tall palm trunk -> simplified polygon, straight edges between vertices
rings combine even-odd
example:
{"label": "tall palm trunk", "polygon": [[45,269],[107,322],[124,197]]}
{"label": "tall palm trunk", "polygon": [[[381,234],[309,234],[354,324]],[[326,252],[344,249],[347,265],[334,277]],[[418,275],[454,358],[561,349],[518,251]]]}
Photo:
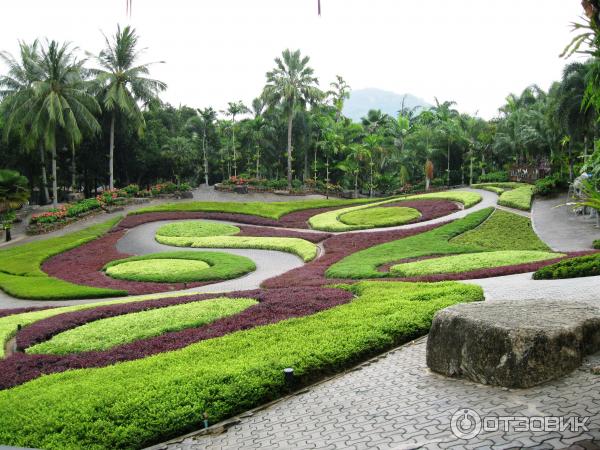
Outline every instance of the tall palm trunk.
{"label": "tall palm trunk", "polygon": [[207,187],[209,186],[208,167],[208,163],[206,151],[206,126],[203,131],[203,153],[204,171],[205,183]]}
{"label": "tall palm trunk", "polygon": [[71,147],[72,154],[71,157],[72,157],[71,164],[71,170],[72,174],[71,187],[73,192],[75,192],[76,188],[76,168],[75,151],[75,147],[74,142],[71,142],[72,149]]}
{"label": "tall palm trunk", "polygon": [[48,188],[48,184],[46,168],[45,157],[45,152],[42,140],[40,141],[38,147],[39,149],[41,166],[42,176],[43,192],[44,198],[43,200],[44,204],[48,203],[50,198]]}
{"label": "tall palm trunk", "polygon": [[288,115],[288,124],[287,147],[287,171],[288,191],[291,191],[292,187],[292,137],[293,115],[293,108]]}
{"label": "tall palm trunk", "polygon": [[447,183],[448,187],[450,187],[450,141],[448,141],[447,148],[447,178],[448,176]]}
{"label": "tall palm trunk", "polygon": [[569,176],[569,181],[573,181],[574,176],[574,172],[572,154],[572,143],[573,142],[569,141],[568,152]]}
{"label": "tall palm trunk", "polygon": [[54,144],[51,149],[52,163],[52,182],[53,202],[53,206],[56,207],[58,206],[58,198],[57,175],[57,167],[56,160],[57,156],[56,151],[56,144]]}
{"label": "tall palm trunk", "polygon": [[256,179],[259,179],[260,177],[260,173],[259,169],[260,165],[260,146],[257,146],[257,150],[256,167]]}
{"label": "tall palm trunk", "polygon": [[114,139],[115,129],[116,113],[113,111],[111,119],[110,131],[109,146],[109,189],[114,189]]}
{"label": "tall palm trunk", "polygon": [[357,198],[358,198],[358,176],[359,172],[357,171],[355,172],[354,183],[354,197]]}
{"label": "tall palm trunk", "polygon": [[233,115],[232,122],[232,144],[233,160],[234,176],[238,177],[237,176],[237,159],[235,143],[235,115]]}

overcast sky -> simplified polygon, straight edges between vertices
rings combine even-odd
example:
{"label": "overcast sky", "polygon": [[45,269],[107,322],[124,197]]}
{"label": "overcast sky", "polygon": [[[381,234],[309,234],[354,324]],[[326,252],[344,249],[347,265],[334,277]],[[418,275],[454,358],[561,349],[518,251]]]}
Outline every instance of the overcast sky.
{"label": "overcast sky", "polygon": [[151,75],[168,83],[169,88],[162,98],[172,104],[223,109],[228,101],[239,100],[249,103],[258,95],[265,81],[265,72],[273,66],[273,59],[285,48],[298,48],[309,56],[322,87],[327,88],[336,74],[342,75],[354,89],[373,87],[415,95],[433,103],[433,98],[457,101],[459,110],[491,118],[509,92],[519,92],[533,82],[545,89],[560,76],[565,63],[558,55],[572,37],[569,26],[582,12],[579,0],[363,0],[322,0],[322,17],[317,16],[317,0],[134,0],[131,19],[125,15],[126,0],[20,0],[2,3],[3,20],[0,29],[0,48],[16,54],[18,38],[29,41],[37,37],[71,41],[82,49],[98,53],[103,43],[101,32],[113,33],[117,24],[132,24],[140,33],[146,61],[165,60],[165,64],[155,67]]}

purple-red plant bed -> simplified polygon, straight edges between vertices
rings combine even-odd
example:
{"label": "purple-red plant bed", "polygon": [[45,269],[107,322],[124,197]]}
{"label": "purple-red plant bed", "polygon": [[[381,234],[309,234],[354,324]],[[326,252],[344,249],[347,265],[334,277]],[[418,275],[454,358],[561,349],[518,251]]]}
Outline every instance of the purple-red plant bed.
{"label": "purple-red plant bed", "polygon": [[5,317],[12,315],[42,310],[54,308],[55,307],[50,306],[47,306],[43,307],[26,307],[22,308],[4,309],[0,309],[0,318]]}
{"label": "purple-red plant bed", "polygon": [[14,353],[0,361],[0,389],[6,389],[18,385],[42,375],[73,369],[108,366],[119,362],[137,359],[163,352],[176,350],[202,340],[218,337],[237,331],[274,323],[290,318],[309,315],[350,301],[353,296],[350,292],[338,289],[295,287],[284,289],[244,291],[229,293],[225,295],[200,295],[103,306],[93,309],[62,314],[35,323],[17,333],[17,345],[21,348],[26,344],[39,342],[65,330],[65,326],[73,327],[99,319],[132,312],[218,297],[255,298],[260,302],[236,315],[220,319],[203,327],[186,329],[114,347],[109,350],[65,355],[40,355],[21,353]]}

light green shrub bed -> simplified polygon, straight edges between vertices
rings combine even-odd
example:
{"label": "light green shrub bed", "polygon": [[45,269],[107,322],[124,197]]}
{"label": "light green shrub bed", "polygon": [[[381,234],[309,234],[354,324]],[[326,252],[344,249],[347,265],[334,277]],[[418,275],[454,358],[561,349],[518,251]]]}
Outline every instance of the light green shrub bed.
{"label": "light green shrub bed", "polygon": [[403,259],[434,255],[440,255],[481,252],[487,250],[476,245],[459,245],[448,242],[454,237],[474,228],[483,223],[494,210],[494,208],[486,208],[479,211],[474,212],[463,218],[424,233],[374,246],[352,254],[346,257],[329,267],[326,272],[326,276],[330,278],[350,278],[354,279],[390,277],[391,273],[378,271],[378,267],[385,264]]}
{"label": "light green shrub bed", "polygon": [[414,208],[400,207],[372,207],[370,208],[362,209],[346,213],[339,216],[339,220],[346,225],[354,225],[372,227],[384,227],[401,225],[412,221],[419,218],[422,214]]}
{"label": "light green shrub bed", "polygon": [[321,208],[372,203],[376,199],[317,199],[311,200],[280,202],[187,202],[170,203],[139,209],[129,214],[141,214],[153,212],[191,211],[196,212],[217,212],[245,214],[274,219],[278,219],[287,214],[298,211],[316,208]]}
{"label": "light green shrub bed", "polygon": [[318,251],[316,245],[303,239],[297,238],[265,237],[216,236],[200,238],[188,237],[170,237],[157,234],[156,239],[159,243],[179,247],[208,248],[229,248],[252,249],[276,250],[294,254],[298,256],[306,262],[316,258]]}
{"label": "light green shrub bed", "polygon": [[201,237],[234,235],[239,233],[240,229],[235,226],[221,223],[208,221],[197,221],[180,221],[164,225],[160,227],[157,233],[163,236],[176,237]]}
{"label": "light green shrub bed", "polygon": [[256,269],[254,262],[247,257],[226,253],[216,252],[182,251],[180,252],[169,252],[150,254],[112,261],[103,267],[107,274],[114,278],[134,281],[179,283],[224,280],[232,279],[246,274]]}
{"label": "light green shrub bed", "polygon": [[27,349],[27,353],[42,354],[65,354],[90,351],[99,351],[130,342],[188,328],[199,327],[210,323],[218,319],[236,314],[257,303],[255,299],[241,299],[218,298],[127,314],[95,321],[67,331],[60,333],[49,340],[33,346]]}
{"label": "light green shrub bed", "polygon": [[58,254],[79,246],[103,235],[122,219],[119,217],[100,224],[94,225],[82,230],[56,237],[15,246],[8,249],[0,250],[0,288],[12,296],[20,298],[44,300],[90,298],[118,296],[128,294],[124,291],[91,287],[74,284],[49,276],[41,270],[41,264],[47,259]]}
{"label": "light green shrub bed", "polygon": [[540,269],[533,274],[533,278],[537,280],[548,279],[563,279],[596,276],[600,276],[600,253],[566,259]]}
{"label": "light green shrub bed", "polygon": [[522,210],[529,211],[531,208],[535,186],[531,185],[526,185],[515,189],[506,191],[499,196],[498,203],[499,205]]}
{"label": "light green shrub bed", "polygon": [[391,267],[390,272],[399,277],[408,277],[437,274],[469,272],[474,270],[492,268],[514,265],[557,258],[565,255],[564,254],[534,251],[493,251],[471,254],[462,254],[429,259],[395,265]]}
{"label": "light green shrub bed", "polygon": [[453,283],[417,284],[413,283],[371,282],[356,284],[351,288],[358,297],[351,302],[310,316],[288,320],[203,341],[178,350],[98,369],[74,370],[42,377],[17,387],[0,392],[0,415],[0,442],[9,445],[53,449],[87,448],[92,449],[140,448],[198,428],[206,411],[211,424],[278,397],[286,392],[282,369],[292,366],[301,383],[348,367],[368,357],[427,333],[435,312],[456,303],[483,300],[481,287]]}
{"label": "light green shrub bed", "polygon": [[492,250],[517,250],[550,251],[550,249],[535,233],[532,227],[531,220],[523,216],[502,210],[496,209],[491,216],[479,226],[474,229],[464,233],[451,240],[451,243],[469,246],[477,246]]}
{"label": "light green shrub bed", "polygon": [[[375,210],[373,214],[376,218],[379,209],[386,209],[384,208],[374,208],[387,203],[394,203],[404,200],[435,199],[455,201],[464,204],[466,209],[471,207],[481,201],[482,197],[477,193],[462,191],[446,191],[440,192],[409,196],[389,199],[369,205],[363,205],[322,213],[311,217],[308,222],[312,229],[331,232],[340,232],[374,228],[380,226],[390,226],[398,224],[390,224],[380,225],[368,223],[368,220],[371,210]],[[354,224],[344,223],[343,217],[347,218],[349,214],[354,214],[364,218],[362,224]]]}

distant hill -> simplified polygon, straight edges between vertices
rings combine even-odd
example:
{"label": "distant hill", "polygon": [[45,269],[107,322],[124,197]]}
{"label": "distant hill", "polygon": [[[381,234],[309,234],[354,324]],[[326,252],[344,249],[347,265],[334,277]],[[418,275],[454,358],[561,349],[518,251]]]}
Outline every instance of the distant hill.
{"label": "distant hill", "polygon": [[396,118],[397,111],[401,109],[403,98],[405,107],[410,108],[417,106],[424,108],[428,108],[432,106],[423,100],[410,94],[399,94],[394,92],[373,88],[353,90],[350,97],[344,105],[343,114],[348,117],[357,122],[368,113],[369,109],[378,109]]}

